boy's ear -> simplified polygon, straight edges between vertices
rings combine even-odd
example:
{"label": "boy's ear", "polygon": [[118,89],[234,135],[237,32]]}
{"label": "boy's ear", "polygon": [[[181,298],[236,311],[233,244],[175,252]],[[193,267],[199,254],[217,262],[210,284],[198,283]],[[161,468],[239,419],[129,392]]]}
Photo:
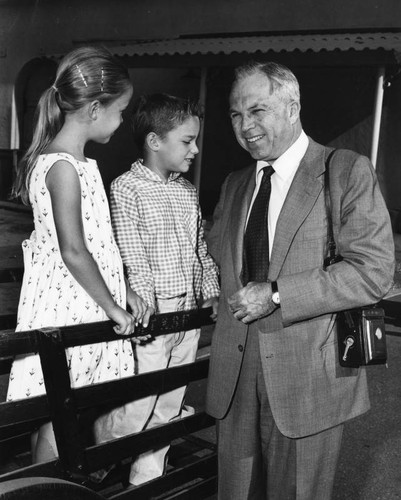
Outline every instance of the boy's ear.
{"label": "boy's ear", "polygon": [[159,136],[155,133],[151,132],[147,134],[145,141],[146,146],[152,151],[158,151],[160,147],[160,140]]}
{"label": "boy's ear", "polygon": [[90,119],[95,120],[97,119],[100,107],[100,102],[97,100],[90,102],[88,109],[88,114],[90,118]]}

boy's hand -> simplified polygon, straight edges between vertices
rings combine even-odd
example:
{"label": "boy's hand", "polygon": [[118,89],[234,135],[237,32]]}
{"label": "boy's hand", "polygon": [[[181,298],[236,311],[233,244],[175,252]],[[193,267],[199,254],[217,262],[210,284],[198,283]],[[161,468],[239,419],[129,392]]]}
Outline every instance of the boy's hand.
{"label": "boy's hand", "polygon": [[[137,344],[145,344],[150,342],[154,340],[154,337],[150,334],[146,335],[144,335],[130,338],[132,341]],[[152,316],[155,312],[154,308],[148,306],[144,315],[141,321],[143,327],[145,328],[148,326],[149,322],[150,316]]]}
{"label": "boy's hand", "polygon": [[149,306],[147,306],[147,308],[142,320],[142,324],[145,329],[148,326],[150,317],[155,314],[155,310],[153,307]]}
{"label": "boy's hand", "polygon": [[218,312],[219,298],[220,297],[212,297],[208,299],[203,303],[202,308],[205,308],[212,307],[213,311],[213,312],[211,315],[211,319],[212,317],[213,321],[216,321]]}
{"label": "boy's hand", "polygon": [[[146,303],[141,297],[128,286],[127,287],[127,302],[131,309],[132,315],[135,319],[135,326],[142,324],[146,328],[148,325],[150,316],[154,310],[153,308],[149,308]],[[151,335],[149,334],[147,335],[139,336],[130,338],[132,341],[137,344],[151,340]]]}
{"label": "boy's hand", "polygon": [[131,309],[131,313],[136,320],[136,325],[143,322],[142,321],[147,309],[147,305],[140,296],[129,287],[127,287],[127,303]]}

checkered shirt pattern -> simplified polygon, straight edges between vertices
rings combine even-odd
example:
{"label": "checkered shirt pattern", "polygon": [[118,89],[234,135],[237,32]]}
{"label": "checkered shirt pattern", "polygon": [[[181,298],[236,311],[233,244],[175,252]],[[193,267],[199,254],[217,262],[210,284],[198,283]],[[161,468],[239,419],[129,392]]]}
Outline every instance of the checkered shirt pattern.
{"label": "checkered shirt pattern", "polygon": [[218,269],[207,249],[202,224],[201,212],[195,187],[178,173],[171,173],[166,183],[139,160],[132,165],[131,169],[113,181],[111,188],[111,204],[112,222],[116,240],[126,269],[131,288],[143,298],[149,306],[155,307],[155,298],[166,299],[186,294],[186,309],[197,307],[201,295],[204,300],[219,295]]}

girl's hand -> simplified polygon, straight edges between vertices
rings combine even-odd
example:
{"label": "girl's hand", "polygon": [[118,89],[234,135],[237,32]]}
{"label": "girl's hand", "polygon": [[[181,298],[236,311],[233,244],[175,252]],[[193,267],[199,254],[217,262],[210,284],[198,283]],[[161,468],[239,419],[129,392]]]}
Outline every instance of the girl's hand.
{"label": "girl's hand", "polygon": [[113,327],[114,331],[119,335],[129,335],[135,332],[135,319],[132,315],[116,304],[111,310],[107,312],[109,318],[117,324]]}

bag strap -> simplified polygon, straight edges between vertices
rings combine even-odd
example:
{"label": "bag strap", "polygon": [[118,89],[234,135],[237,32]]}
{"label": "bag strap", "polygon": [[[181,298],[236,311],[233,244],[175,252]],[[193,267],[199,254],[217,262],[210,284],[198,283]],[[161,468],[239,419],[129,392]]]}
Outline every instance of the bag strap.
{"label": "bag strap", "polygon": [[[329,265],[342,260],[342,257],[336,253],[336,245],[334,237],[332,215],[331,205],[330,182],[330,162],[334,156],[336,149],[332,149],[329,153],[325,161],[325,169],[324,178],[325,182],[324,186],[325,192],[325,202],[328,224],[328,251],[329,255],[325,260],[325,268]],[[353,329],[357,328],[351,313],[347,310],[348,311],[343,311],[344,315],[344,319],[348,325],[349,328]]]}
{"label": "bag strap", "polygon": [[336,256],[336,245],[334,237],[332,215],[331,205],[330,182],[330,163],[337,149],[332,149],[329,153],[325,161],[324,185],[325,193],[325,201],[326,211],[328,223],[328,259],[325,259],[330,263],[334,263]]}

